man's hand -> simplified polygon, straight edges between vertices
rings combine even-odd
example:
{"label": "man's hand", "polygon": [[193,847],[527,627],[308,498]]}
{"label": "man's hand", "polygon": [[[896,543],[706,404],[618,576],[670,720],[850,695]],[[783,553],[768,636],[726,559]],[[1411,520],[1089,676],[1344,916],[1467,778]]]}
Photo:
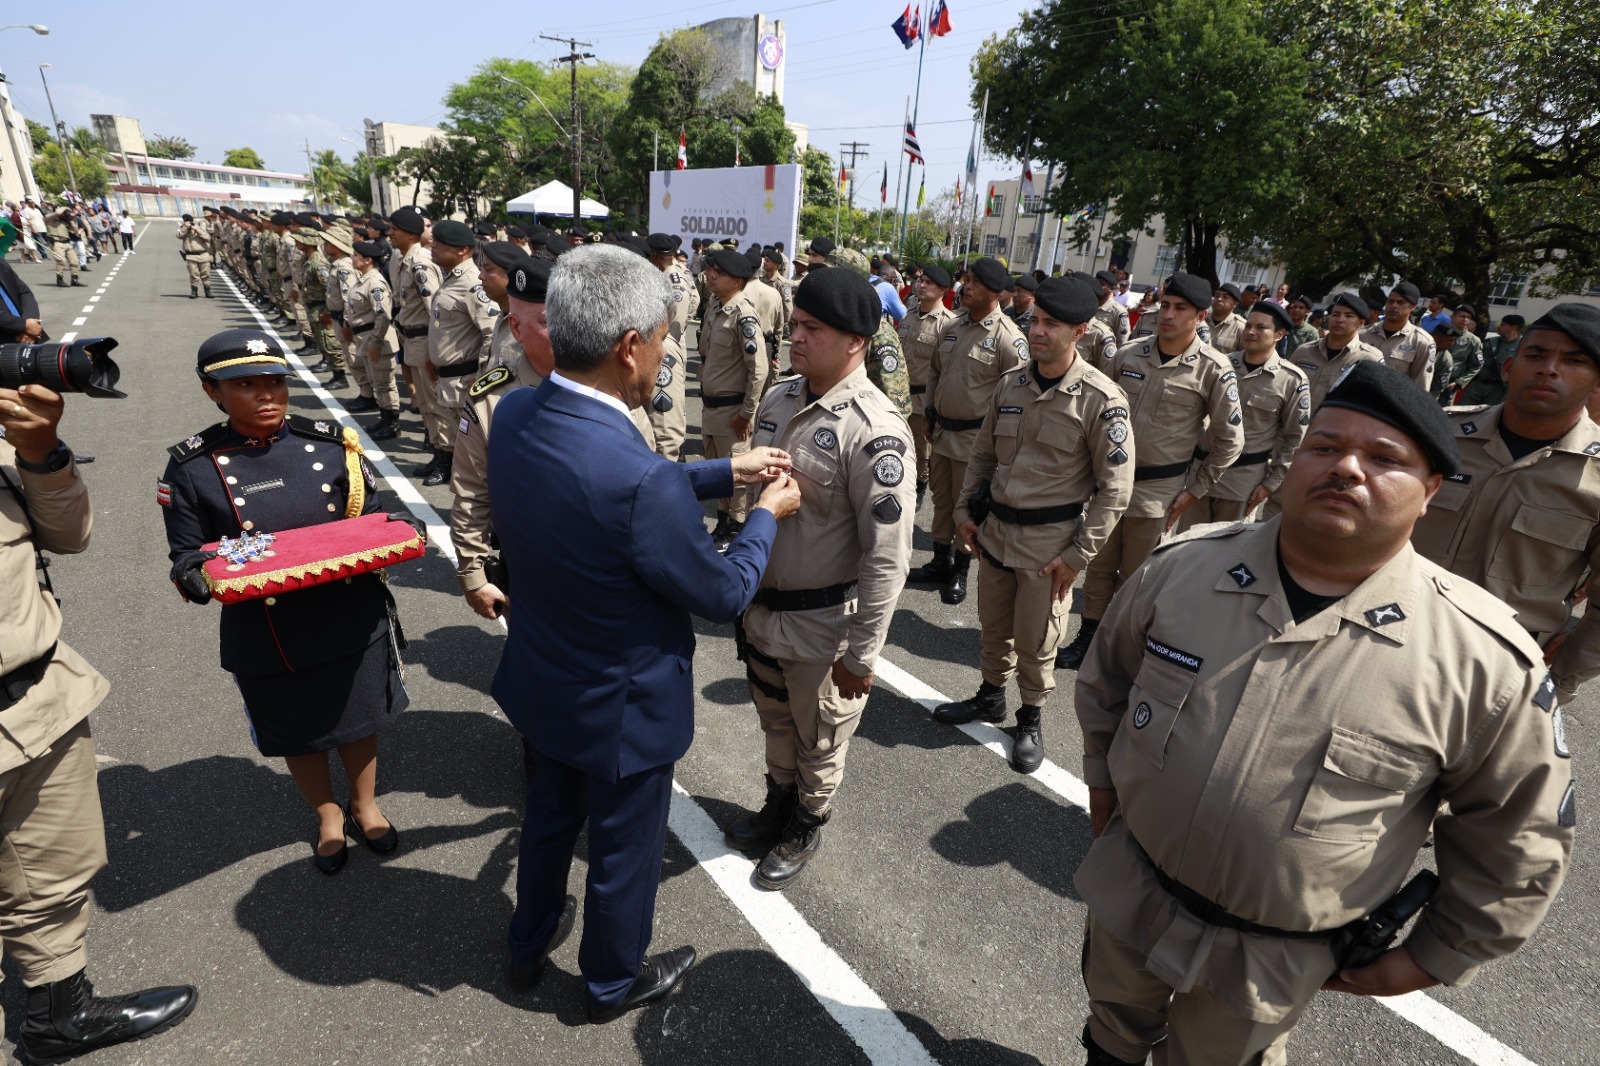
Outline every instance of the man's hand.
{"label": "man's hand", "polygon": [[439,378],[437,370],[431,362],[424,364],[424,365],[430,381],[437,382]]}
{"label": "man's hand", "polygon": [[842,658],[834,662],[832,669],[832,678],[842,697],[846,699],[854,699],[866,696],[872,687],[873,674],[869,673],[864,676],[857,676],[847,668]]}
{"label": "man's hand", "polygon": [[786,451],[773,447],[760,447],[751,449],[742,455],[734,456],[731,460],[733,476],[737,484],[762,484],[773,481],[776,477],[789,471],[792,466],[792,458]]}
{"label": "man's hand", "polygon": [[1058,556],[1039,572],[1040,577],[1052,577],[1052,600],[1058,603],[1068,598],[1078,575],[1078,571],[1071,569],[1060,555]]}
{"label": "man's hand", "polygon": [[1367,966],[1342,970],[1323,985],[1321,989],[1363,996],[1397,996],[1441,984],[1417,964],[1404,946],[1390,949]]}
{"label": "man's hand", "polygon": [[1573,630],[1569,629],[1556,634],[1544,647],[1544,662],[1546,666],[1552,666],[1562,647]]}
{"label": "man's hand", "polygon": [[6,440],[12,444],[21,459],[35,463],[42,463],[58,445],[57,428],[64,409],[64,400],[58,393],[38,384],[27,384],[16,390],[0,387],[0,427],[4,428]]}
{"label": "man's hand", "polygon": [[43,334],[42,320],[29,318],[25,322],[24,330],[18,339],[23,342],[33,342],[39,340]]}
{"label": "man's hand", "polygon": [[1114,789],[1094,788],[1089,788],[1090,804],[1089,808],[1093,837],[1097,838],[1103,833],[1118,805],[1117,793]]}
{"label": "man's hand", "polygon": [[1245,513],[1248,514],[1263,503],[1270,497],[1271,493],[1263,483],[1255,487],[1252,491],[1247,502]]}
{"label": "man's hand", "polygon": [[802,501],[800,489],[797,481],[787,473],[780,473],[761,493],[756,506],[770,511],[776,519],[781,520],[798,512]]}
{"label": "man's hand", "polygon": [[1164,532],[1170,532],[1184,512],[1198,500],[1196,496],[1185,490],[1180,492],[1178,496],[1169,508]]}
{"label": "man's hand", "polygon": [[957,528],[957,533],[969,553],[975,554],[979,546],[977,538],[977,525],[969,519],[960,523]]}
{"label": "man's hand", "polygon": [[494,583],[488,583],[465,594],[465,599],[474,612],[483,618],[492,620],[501,617],[509,606],[508,597]]}
{"label": "man's hand", "polygon": [[751,435],[751,418],[742,414],[736,414],[731,421],[731,426],[736,437],[741,440],[748,440]]}

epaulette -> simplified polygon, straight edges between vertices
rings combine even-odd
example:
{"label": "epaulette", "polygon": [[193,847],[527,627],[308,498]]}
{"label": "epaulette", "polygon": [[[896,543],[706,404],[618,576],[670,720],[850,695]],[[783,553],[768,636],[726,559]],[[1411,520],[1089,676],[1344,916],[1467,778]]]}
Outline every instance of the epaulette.
{"label": "epaulette", "polygon": [[1495,636],[1512,650],[1530,667],[1543,664],[1543,651],[1517,620],[1515,612],[1502,601],[1474,583],[1455,576],[1431,563],[1425,573],[1434,589],[1469,620]]}
{"label": "epaulette", "polygon": [[1480,413],[1488,409],[1492,405],[1484,404],[1477,405],[1450,406],[1444,409],[1447,416],[1463,415],[1467,415]]}
{"label": "epaulette", "polygon": [[469,387],[468,392],[470,398],[476,400],[508,383],[514,378],[510,369],[504,366],[496,366],[475,379]]}
{"label": "epaulette", "polygon": [[1154,549],[1152,554],[1166,551],[1177,545],[1199,540],[1221,539],[1238,535],[1249,529],[1251,525],[1244,523],[1218,524],[1214,523],[1195,526],[1171,538]]}
{"label": "epaulette", "polygon": [[315,420],[298,415],[290,414],[286,423],[289,430],[299,436],[335,443],[343,443],[342,426],[338,423],[325,420]]}
{"label": "epaulette", "polygon": [[170,447],[168,451],[177,462],[183,463],[208,452],[225,437],[227,430],[227,423],[218,423],[203,430],[199,433]]}

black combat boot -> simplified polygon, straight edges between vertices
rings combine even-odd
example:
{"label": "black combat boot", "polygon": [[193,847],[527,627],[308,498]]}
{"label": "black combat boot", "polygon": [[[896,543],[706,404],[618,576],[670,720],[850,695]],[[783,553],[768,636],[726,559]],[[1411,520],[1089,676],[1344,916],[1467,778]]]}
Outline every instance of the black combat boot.
{"label": "black combat boot", "polygon": [[336,390],[342,390],[348,387],[348,380],[344,371],[340,370],[336,370],[325,385],[325,388],[331,391]]}
{"label": "black combat boot", "polygon": [[368,412],[378,409],[375,399],[369,396],[359,395],[343,404],[347,412],[356,413]]}
{"label": "black combat boot", "polygon": [[[308,370],[313,373],[319,373],[328,372],[331,368],[325,359],[319,359],[319,361],[307,367]],[[302,347],[299,351],[303,353],[309,354],[306,348]],[[314,353],[317,350],[313,348],[310,353]]]}
{"label": "black combat boot", "polygon": [[759,864],[754,877],[760,886],[775,891],[782,891],[797,878],[808,862],[820,852],[822,845],[822,831],[832,812],[816,815],[797,803],[779,841]]}
{"label": "black combat boot", "polygon": [[428,463],[413,469],[411,476],[418,478],[425,478],[433,474],[439,466],[442,460],[442,452],[435,447]]}
{"label": "black combat boot", "polygon": [[967,593],[967,579],[973,556],[963,552],[954,552],[952,566],[941,593],[941,601],[948,605],[957,605],[965,600]]}
{"label": "black combat boot", "polygon": [[63,275],[57,274],[56,277],[56,282],[58,287],[67,287],[67,283]]}
{"label": "black combat boot", "polygon": [[18,1057],[25,1063],[54,1063],[98,1048],[153,1035],[179,1024],[191,1011],[199,998],[193,986],[159,987],[121,996],[97,997],[82,970],[66,979],[27,989],[26,1013],[17,1038]]}
{"label": "black combat boot", "polygon": [[199,299],[198,288],[195,286],[191,286],[190,299]]}
{"label": "black combat boot", "polygon": [[729,847],[744,853],[764,853],[778,843],[798,801],[796,784],[778,785],[769,773],[766,777],[766,799],[759,811],[734,823],[725,832],[725,840]]}
{"label": "black combat boot", "polygon": [[1011,761],[1012,768],[1019,773],[1031,774],[1039,768],[1044,758],[1044,750],[1042,734],[1042,707],[1023,704],[1018,710]]}
{"label": "black combat boot", "polygon": [[398,410],[381,410],[379,416],[379,420],[368,428],[368,436],[375,441],[390,440],[400,435]]}
{"label": "black combat boot", "polygon": [[992,723],[1004,721],[1007,715],[1005,688],[983,681],[975,695],[965,700],[941,704],[932,713],[936,721],[951,725],[959,725],[978,719]]}
{"label": "black combat boot", "polygon": [[1083,618],[1079,632],[1071,643],[1059,651],[1056,661],[1056,669],[1065,669],[1078,670],[1081,666],[1089,648],[1092,639],[1099,625],[1099,620]]}
{"label": "black combat boot", "polygon": [[1142,1058],[1133,1062],[1117,1059],[1098,1045],[1091,1037],[1089,1029],[1086,1024],[1081,1037],[1081,1042],[1086,1050],[1087,1056],[1085,1066],[1143,1066],[1146,1060]]}
{"label": "black combat boot", "polygon": [[924,503],[928,487],[928,481],[924,480],[919,480],[916,485],[916,507],[919,512]]}
{"label": "black combat boot", "polygon": [[205,297],[209,299],[214,298],[213,294],[209,285],[209,283],[203,287]]}
{"label": "black combat boot", "polygon": [[943,585],[952,569],[951,555],[953,544],[935,542],[933,546],[933,555],[931,561],[909,571],[907,581],[915,583],[923,583]]}
{"label": "black combat boot", "polygon": [[73,275],[71,279],[71,286],[76,287],[83,287],[83,284],[79,276]]}
{"label": "black combat boot", "polygon": [[449,483],[453,462],[453,451],[440,451],[439,455],[438,466],[423,478],[422,482],[424,486],[435,486]]}
{"label": "black combat boot", "polygon": [[729,512],[718,510],[717,515],[717,520],[710,534],[716,547],[719,551],[723,550],[726,543],[730,536],[729,529],[731,521],[731,516]]}

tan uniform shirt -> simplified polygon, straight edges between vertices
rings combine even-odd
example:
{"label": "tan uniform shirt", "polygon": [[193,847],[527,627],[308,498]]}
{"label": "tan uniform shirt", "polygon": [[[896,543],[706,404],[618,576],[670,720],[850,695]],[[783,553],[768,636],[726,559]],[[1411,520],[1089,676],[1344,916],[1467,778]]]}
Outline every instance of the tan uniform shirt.
{"label": "tan uniform shirt", "polygon": [[1076,874],[1076,885],[1095,920],[1149,957],[1148,970],[1175,986],[1210,952],[1227,952],[1240,979],[1209,989],[1245,1016],[1272,1023],[1314,994],[1333,966],[1327,943],[1222,933],[1196,919],[1154,884],[1139,847],[1172,878],[1240,918],[1291,931],[1329,930],[1372,912],[1404,883],[1444,799],[1453,811],[1437,819],[1435,856],[1444,881],[1405,943],[1418,964],[1447,985],[1465,984],[1483,962],[1511,952],[1534,931],[1560,884],[1572,842],[1571,771],[1539,651],[1505,607],[1481,589],[1421,558],[1408,546],[1344,598],[1296,625],[1279,582],[1277,548],[1281,518],[1255,526],[1207,527],[1159,549],[1115,597],[1078,676],[1077,697],[1087,785],[1117,790],[1119,810]]}
{"label": "tan uniform shirt", "polygon": [[396,302],[395,325],[408,328],[425,327],[429,325],[431,300],[442,284],[439,268],[432,261],[427,250],[418,242],[403,254],[392,254],[389,265],[389,285]]}
{"label": "tan uniform shirt", "polygon": [[1210,320],[1210,336],[1208,343],[1220,353],[1227,353],[1239,350],[1242,342],[1242,334],[1246,324],[1244,317],[1235,311],[1219,322]]}
{"label": "tan uniform shirt", "polygon": [[673,290],[672,303],[669,309],[669,336],[679,344],[681,350],[687,347],[686,335],[689,324],[697,307],[698,294],[692,278],[686,270],[673,266],[664,271]]}
{"label": "tan uniform shirt", "polygon": [[1062,381],[1041,393],[1033,363],[1007,374],[995,391],[988,414],[974,442],[955,519],[958,524],[969,520],[967,502],[983,481],[990,480],[993,500],[1018,510],[1084,503],[1084,513],[1072,521],[1026,526],[1004,521],[992,514],[978,530],[983,548],[1006,566],[1039,570],[1059,555],[1071,569],[1082,572],[1113,531],[1132,496],[1135,443],[1128,424],[1128,398],[1110,379],[1084,360],[1075,358]]}
{"label": "tan uniform shirt", "polygon": [[1300,346],[1289,355],[1289,360],[1306,374],[1309,384],[1310,412],[1314,414],[1344,370],[1356,362],[1382,360],[1382,353],[1361,339],[1360,332],[1335,358],[1329,359],[1328,337],[1324,336],[1314,342]]}
{"label": "tan uniform shirt", "polygon": [[1586,416],[1557,442],[1514,461],[1499,432],[1503,406],[1448,409],[1461,455],[1461,472],[1445,480],[1415,528],[1412,541],[1418,551],[1437,564],[1486,588],[1517,612],[1517,621],[1542,646],[1563,629],[1573,612],[1573,596],[1581,586],[1588,590],[1588,609],[1555,658],[1551,668],[1562,696],[1571,697],[1581,683],[1600,674],[1600,477],[1600,428]]}
{"label": "tan uniform shirt", "polygon": [[1119,348],[1128,341],[1130,334],[1130,318],[1127,309],[1111,298],[1099,306],[1095,312],[1094,319],[1102,324],[1112,333],[1115,343]]}
{"label": "tan uniform shirt", "polygon": [[947,327],[955,317],[955,313],[936,301],[933,311],[924,313],[918,306],[911,307],[897,328],[907,366],[911,391],[910,400],[913,413],[922,414],[924,410],[933,354]]}
{"label": "tan uniform shirt", "polygon": [[342,255],[330,264],[329,274],[326,284],[326,304],[329,312],[343,314],[348,304],[350,290],[357,277],[351,257]]}
{"label": "tan uniform shirt", "polygon": [[92,511],[86,485],[75,462],[54,473],[38,474],[17,470],[14,447],[0,439],[0,467],[25,496],[32,519],[31,527],[14,493],[0,485],[0,651],[0,673],[10,672],[37,661],[55,646],[48,670],[18,701],[0,714],[0,773],[8,772],[48,751],[51,745],[85,718],[102,701],[110,686],[80,655],[59,639],[62,612],[53,597],[38,583],[34,547],[61,554],[75,554],[87,548],[92,526]]}
{"label": "tan uniform shirt", "polygon": [[753,302],[747,287],[725,305],[712,296],[703,319],[698,341],[701,358],[699,377],[703,397],[743,396],[741,403],[703,409],[701,421],[705,434],[731,435],[731,420],[736,415],[753,417],[770,371],[765,334],[757,307]]}
{"label": "tan uniform shirt", "polygon": [[525,361],[524,350],[512,331],[505,315],[500,313],[494,320],[484,370],[488,370],[498,366],[513,367],[517,362]]}
{"label": "tan uniform shirt", "polygon": [[[1028,358],[1027,342],[1012,320],[998,307],[981,320],[973,321],[966,309],[956,314],[947,325],[929,364],[926,403],[933,405],[941,419],[976,422],[986,417],[998,380]],[[953,430],[941,425],[928,427],[934,453],[961,462],[968,461],[978,429]]]}
{"label": "tan uniform shirt", "polygon": [[[1264,485],[1269,492],[1275,492],[1285,477],[1293,455],[1303,438],[1310,419],[1309,385],[1305,374],[1297,367],[1272,353],[1260,367],[1251,367],[1238,350],[1226,356],[1236,371],[1244,433],[1243,454],[1226,470],[1208,495],[1216,499],[1247,500],[1257,487]],[[1209,428],[1199,448],[1208,453],[1213,445]]]}
{"label": "tan uniform shirt", "polygon": [[1077,354],[1104,374],[1109,374],[1111,365],[1119,346],[1111,330],[1097,318],[1091,319],[1084,335],[1077,344]]}
{"label": "tan uniform shirt", "polygon": [[457,434],[450,484],[453,500],[449,521],[452,541],[457,553],[457,579],[464,594],[488,584],[482,567],[490,552],[491,516],[488,485],[488,443],[494,407],[517,386],[537,386],[544,380],[530,364],[519,346],[511,363],[493,366],[469,385]]}
{"label": "tan uniform shirt", "polygon": [[212,235],[207,224],[201,220],[180,223],[177,235],[181,243],[181,250],[184,257],[198,259],[212,256]]}
{"label": "tan uniform shirt", "polygon": [[758,310],[763,331],[768,339],[780,337],[785,317],[782,296],[775,287],[760,277],[747,283],[745,290]]}
{"label": "tan uniform shirt", "polygon": [[807,380],[798,376],[773,388],[758,410],[752,447],[777,446],[790,452],[802,495],[800,512],[780,525],[761,587],[788,590],[821,588],[857,580],[856,597],[836,607],[802,611],[773,612],[757,604],[748,610],[744,624],[752,642],[771,656],[818,663],[843,659],[845,667],[860,677],[872,671],[886,639],[894,608],[906,579],[913,527],[916,473],[909,426],[894,404],[858,368],[821,398],[808,403]]}
{"label": "tan uniform shirt", "polygon": [[1193,471],[1187,466],[1172,476],[1139,478],[1126,514],[1130,517],[1162,517],[1181,489],[1201,498],[1213,489],[1228,466],[1242,453],[1244,437],[1236,375],[1231,363],[1197,337],[1182,351],[1163,364],[1155,335],[1131,341],[1117,352],[1110,377],[1128,396],[1132,411],[1131,423],[1138,448],[1139,470],[1190,463],[1210,420],[1211,447],[1207,457]]}
{"label": "tan uniform shirt", "polygon": [[1426,390],[1431,389],[1436,351],[1434,339],[1417,325],[1409,322],[1394,337],[1387,337],[1381,321],[1362,329],[1358,335],[1366,343],[1378,349],[1388,365],[1414,380]]}
{"label": "tan uniform shirt", "polygon": [[435,368],[441,370],[470,367],[472,373],[455,376],[440,374],[438,382],[439,403],[449,407],[460,405],[466,390],[488,356],[491,337],[499,310],[481,287],[477,265],[469,259],[446,274],[432,300],[428,337],[429,359]]}
{"label": "tan uniform shirt", "polygon": [[754,280],[760,282],[760,287],[770,290],[777,296],[780,316],[774,335],[781,337],[783,329],[787,326],[792,309],[792,285],[780,274],[768,275],[762,270]]}
{"label": "tan uniform shirt", "polygon": [[[346,292],[345,321],[354,336],[352,355],[369,359],[391,355],[398,349],[397,340],[392,327],[393,303],[388,283],[381,272],[374,267],[363,273],[356,272],[353,281]],[[373,328],[357,331],[357,327],[368,325]]]}

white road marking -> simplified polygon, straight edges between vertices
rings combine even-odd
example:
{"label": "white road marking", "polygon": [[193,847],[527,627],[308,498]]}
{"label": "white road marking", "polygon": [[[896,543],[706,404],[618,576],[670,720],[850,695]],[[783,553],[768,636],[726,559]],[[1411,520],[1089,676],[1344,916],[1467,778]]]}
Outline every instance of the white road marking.
{"label": "white road marking", "polygon": [[94,305],[90,304],[92,305],[87,305],[82,309],[82,313],[87,314],[93,312],[95,309]]}
{"label": "white road marking", "polygon": [[60,343],[69,343],[76,339],[78,335],[76,331],[65,333],[60,339]]}
{"label": "white road marking", "polygon": [[77,326],[81,326],[85,324],[87,320],[86,317],[81,316],[74,319],[71,325]]}

